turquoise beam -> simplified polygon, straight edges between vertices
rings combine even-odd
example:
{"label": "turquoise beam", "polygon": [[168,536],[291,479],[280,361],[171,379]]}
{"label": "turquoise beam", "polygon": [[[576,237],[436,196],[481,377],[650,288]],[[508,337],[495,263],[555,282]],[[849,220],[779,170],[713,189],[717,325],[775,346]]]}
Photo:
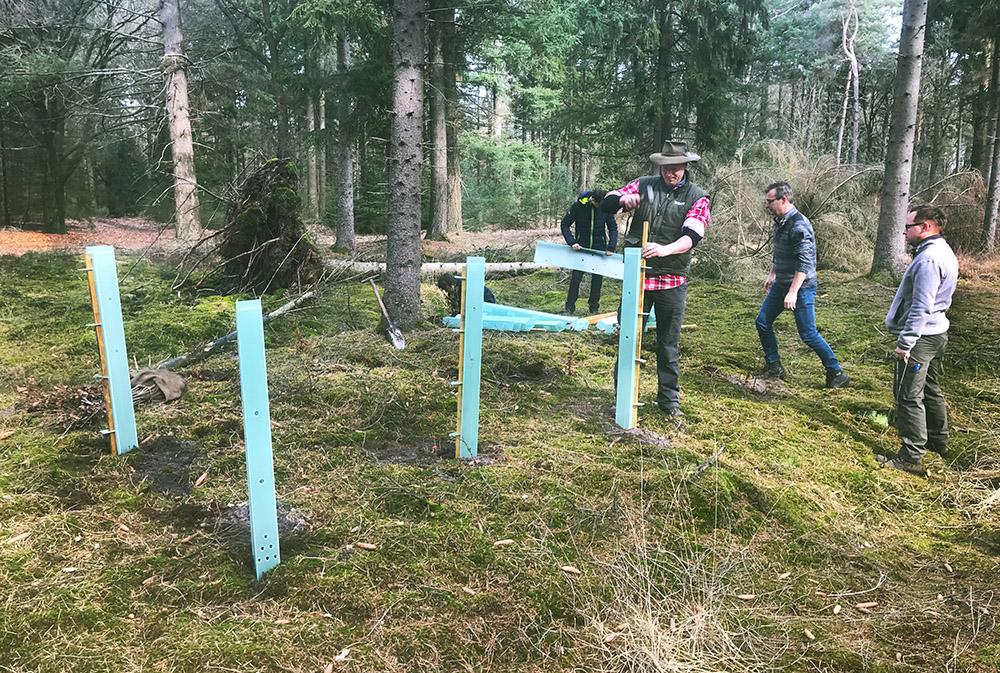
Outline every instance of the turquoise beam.
{"label": "turquoise beam", "polygon": [[638,348],[642,307],[639,303],[641,295],[640,281],[642,262],[640,248],[626,248],[624,258],[624,274],[622,290],[621,317],[621,327],[619,334],[618,372],[616,398],[616,422],[621,428],[630,429],[637,427],[638,362],[640,362]]}
{"label": "turquoise beam", "polygon": [[621,280],[624,276],[624,263],[623,256],[619,254],[606,255],[604,251],[583,248],[576,250],[567,245],[538,241],[535,248],[534,261],[536,263],[581,271]]}
{"label": "turquoise beam", "polygon": [[[533,318],[544,322],[548,331],[561,331],[568,329],[575,331],[586,331],[589,327],[588,321],[584,318],[575,318],[571,316],[565,316],[500,304],[484,303],[484,316],[505,316]],[[565,326],[556,329],[560,324]]]}
{"label": "turquoise beam", "polygon": [[263,573],[279,564],[280,558],[267,381],[261,304],[259,299],[236,302],[236,321],[246,458],[251,541],[256,574],[258,581]]}
{"label": "turquoise beam", "polygon": [[[537,319],[533,318],[508,316],[487,316],[483,318],[483,330],[501,331],[522,332],[529,331],[534,328]],[[449,316],[441,319],[445,326],[455,328],[460,328],[461,324],[461,315],[457,316]]]}
{"label": "turquoise beam", "polygon": [[110,428],[105,432],[110,436],[112,452],[117,455],[127,452],[138,445],[138,441],[131,387],[114,251],[113,246],[87,246],[85,254],[86,269],[90,286],[96,330],[103,374],[95,376],[103,381]]}
{"label": "turquoise beam", "polygon": [[457,431],[452,435],[456,437],[456,458],[475,458],[478,453],[478,437],[480,410],[480,396],[482,353],[482,340],[484,317],[484,303],[485,257],[469,257],[467,261],[462,293],[462,307],[460,337],[459,379],[455,384],[459,386],[459,397]]}

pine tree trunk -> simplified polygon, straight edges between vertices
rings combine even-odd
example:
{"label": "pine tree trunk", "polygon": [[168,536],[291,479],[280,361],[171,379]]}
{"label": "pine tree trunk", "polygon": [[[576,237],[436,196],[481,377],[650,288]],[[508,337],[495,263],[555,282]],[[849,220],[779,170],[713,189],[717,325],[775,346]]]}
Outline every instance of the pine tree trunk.
{"label": "pine tree trunk", "polygon": [[887,271],[895,275],[901,273],[905,266],[904,241],[902,226],[907,215],[915,128],[918,102],[928,0],[905,0],[899,52],[893,92],[893,109],[885,163],[885,170],[878,229],[871,272],[873,276]]}
{"label": "pine tree trunk", "polygon": [[353,134],[350,129],[351,104],[347,89],[347,76],[350,69],[351,53],[350,44],[344,36],[340,35],[337,39],[337,48],[338,58],[337,69],[340,82],[336,112],[338,124],[337,163],[337,197],[338,203],[336,225],[336,249],[353,253],[356,246],[354,212],[354,163],[355,155]]}
{"label": "pine tree trunk", "polygon": [[448,221],[447,102],[445,95],[444,67],[442,42],[443,32],[442,19],[444,18],[441,0],[432,0],[432,6],[429,15],[432,20],[427,31],[429,45],[430,105],[431,119],[430,123],[431,139],[430,156],[431,204],[430,212],[431,218],[429,239],[447,241]]}
{"label": "pine tree trunk", "polygon": [[176,230],[177,241],[194,242],[201,238],[203,231],[200,219],[200,209],[194,160],[193,137],[190,120],[187,81],[184,68],[186,60],[183,54],[181,21],[179,10],[179,0],[161,0],[159,15],[163,28],[164,57],[161,63],[165,78],[165,104],[170,132],[173,164]]}
{"label": "pine tree trunk", "polygon": [[463,228],[460,155],[459,150],[459,114],[457,81],[458,73],[458,60],[463,53],[459,46],[456,33],[456,12],[453,3],[445,3],[451,5],[444,10],[442,39],[443,69],[443,75],[445,82],[446,110],[448,209],[448,231],[454,234],[463,233]]}
{"label": "pine tree trunk", "polygon": [[[318,147],[317,151],[318,171],[318,219],[324,222],[326,214],[327,158],[328,147],[326,129],[326,98],[325,89],[321,88],[319,92],[318,111],[318,120],[319,130],[317,140]],[[325,77],[326,68],[322,69]],[[324,66],[326,61],[323,59]]]}
{"label": "pine tree trunk", "polygon": [[992,168],[995,164],[995,158],[993,154],[993,149],[996,145],[995,140],[999,134],[1000,124],[1000,39],[994,39],[993,44],[992,64],[989,88],[987,92],[988,108],[987,127],[984,139],[982,164],[980,168],[985,185],[990,185]]}
{"label": "pine tree trunk", "polygon": [[422,154],[423,99],[422,61],[424,56],[423,31],[424,0],[394,0],[392,9],[393,23],[393,114],[389,153],[389,211],[386,262],[388,272],[385,279],[385,303],[391,320],[402,330],[411,330],[421,321],[420,285],[421,166]]}
{"label": "pine tree trunk", "polygon": [[672,89],[669,85],[669,77],[671,65],[671,42],[674,38],[673,31],[673,17],[668,0],[664,0],[659,11],[659,37],[656,70],[656,85],[655,94],[658,100],[655,123],[654,147],[656,152],[662,148],[664,141],[671,139],[673,131],[672,124],[671,93]]}
{"label": "pine tree trunk", "polygon": [[997,134],[993,144],[993,164],[991,168],[989,185],[985,211],[983,230],[983,247],[986,252],[993,253],[995,249],[998,212],[1000,208],[1000,134]]}
{"label": "pine tree trunk", "polygon": [[[306,121],[308,136],[306,151],[307,151],[307,183],[308,219],[314,223],[318,218],[319,208],[318,175],[316,124],[316,116],[313,92],[311,85],[307,93],[306,112]],[[309,74],[308,68],[306,74],[308,79]]]}
{"label": "pine tree trunk", "polygon": [[987,167],[988,171],[984,173],[984,180],[988,174],[988,192],[985,210],[983,229],[983,249],[991,254],[995,249],[998,210],[1000,210],[1000,38],[995,38],[993,42],[993,66],[990,90],[990,106],[993,113],[992,126],[993,134],[991,138],[988,134],[985,150],[985,155],[991,159],[991,164]]}
{"label": "pine tree trunk", "polygon": [[816,105],[817,89],[816,85],[813,85],[811,91],[810,103],[809,108],[806,132],[806,156],[809,157],[811,153],[811,147],[813,142],[815,123]]}
{"label": "pine tree trunk", "polygon": [[836,159],[838,164],[842,162],[842,151],[843,143],[849,99],[851,81],[853,78],[853,72],[848,69],[848,77],[845,86],[841,109],[840,120],[838,130],[836,150]]}
{"label": "pine tree trunk", "polygon": [[9,188],[9,172],[7,160],[5,126],[5,119],[3,114],[0,114],[0,176],[2,176],[2,181],[0,181],[0,198],[3,202],[2,211],[0,211],[0,227],[4,228],[13,226],[10,213]]}

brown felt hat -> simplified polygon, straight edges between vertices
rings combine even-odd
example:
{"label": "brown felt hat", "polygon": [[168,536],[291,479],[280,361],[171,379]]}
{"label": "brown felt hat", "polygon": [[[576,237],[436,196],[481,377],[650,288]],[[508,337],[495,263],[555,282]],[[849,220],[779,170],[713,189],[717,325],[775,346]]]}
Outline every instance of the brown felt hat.
{"label": "brown felt hat", "polygon": [[655,153],[650,155],[650,161],[656,165],[673,165],[699,161],[701,157],[694,153],[688,151],[688,147],[683,141],[665,141],[661,153]]}

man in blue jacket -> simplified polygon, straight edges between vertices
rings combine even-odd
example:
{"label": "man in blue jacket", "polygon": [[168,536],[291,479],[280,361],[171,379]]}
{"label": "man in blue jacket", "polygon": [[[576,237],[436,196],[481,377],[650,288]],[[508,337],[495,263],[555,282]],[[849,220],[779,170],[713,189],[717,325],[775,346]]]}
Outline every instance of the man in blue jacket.
{"label": "man in blue jacket", "polygon": [[774,215],[773,244],[773,266],[765,282],[766,295],[755,322],[765,357],[765,366],[760,377],[785,379],[786,373],[781,363],[773,323],[783,310],[792,310],[800,338],[817,353],[826,371],[825,388],[838,388],[846,386],[850,379],[842,369],[831,348],[818,331],[815,324],[814,302],[817,291],[816,256],[815,235],[810,221],[792,205],[793,190],[787,182],[779,181],[767,186],[764,207]]}
{"label": "man in blue jacket", "polygon": [[912,249],[912,260],[905,272],[885,319],[886,328],[897,337],[895,352],[894,396],[897,408],[896,423],[902,447],[895,456],[876,455],[876,460],[884,467],[891,467],[915,474],[922,474],[921,461],[929,449],[947,458],[949,434],[946,403],[939,384],[949,324],[946,313],[957,285],[958,263],[955,254],[940,234],[946,223],[946,215],[940,208],[922,205],[909,213],[904,228],[905,240]]}
{"label": "man in blue jacket", "polygon": [[[607,255],[612,255],[617,243],[617,224],[613,214],[603,212],[600,207],[606,194],[606,190],[592,190],[581,193],[561,221],[561,230],[567,244],[575,250],[586,249],[602,251]],[[567,314],[574,313],[584,272],[573,269],[565,309]],[[598,313],[603,277],[599,274],[591,274],[591,282],[589,300],[590,313]],[[575,223],[575,234],[571,229]]]}

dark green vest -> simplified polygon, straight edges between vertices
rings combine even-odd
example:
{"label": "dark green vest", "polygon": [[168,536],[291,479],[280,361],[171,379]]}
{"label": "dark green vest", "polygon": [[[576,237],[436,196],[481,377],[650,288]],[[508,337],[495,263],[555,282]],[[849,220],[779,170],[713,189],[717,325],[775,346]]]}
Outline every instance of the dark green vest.
{"label": "dark green vest", "polygon": [[[689,210],[700,199],[708,196],[707,192],[696,185],[686,176],[685,182],[679,187],[674,189],[668,186],[659,175],[640,177],[638,187],[641,201],[633,216],[628,236],[626,238],[626,245],[637,245],[640,240],[643,222],[649,221],[649,241],[660,244],[670,244],[680,238],[683,223]],[[651,275],[667,275],[688,276],[690,270],[692,250],[685,253],[666,257],[648,258],[646,262],[650,269],[647,273]]]}

